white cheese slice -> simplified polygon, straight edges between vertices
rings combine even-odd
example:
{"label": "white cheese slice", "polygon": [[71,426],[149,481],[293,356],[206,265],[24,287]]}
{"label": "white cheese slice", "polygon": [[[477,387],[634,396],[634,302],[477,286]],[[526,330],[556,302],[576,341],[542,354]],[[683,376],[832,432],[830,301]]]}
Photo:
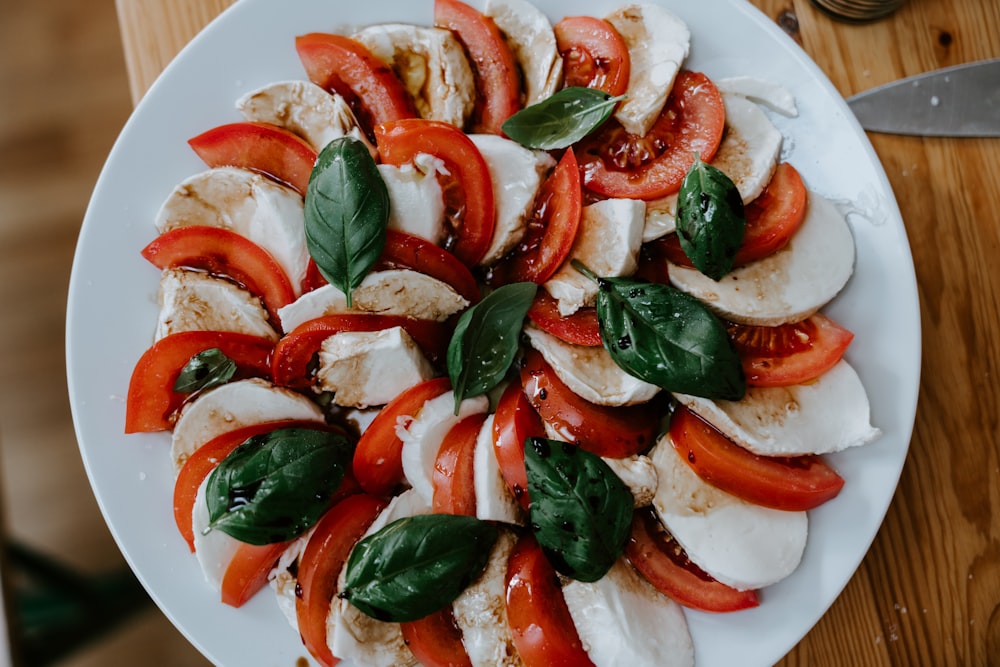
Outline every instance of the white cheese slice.
{"label": "white cheese slice", "polygon": [[642,238],[643,243],[651,241],[676,231],[676,223],[678,194],[674,193],[663,198],[647,202],[645,220]]}
{"label": "white cheese slice", "polygon": [[296,632],[298,631],[297,607],[297,578],[295,574],[299,561],[315,529],[311,529],[292,542],[279,558],[274,568],[268,575],[268,583],[274,592],[277,605],[282,614]]}
{"label": "white cheese slice", "polygon": [[768,388],[750,387],[741,401],[717,401],[676,393],[678,400],[715,426],[732,440],[754,453],[765,456],[788,456],[831,453],[870,442],[881,434],[870,422],[870,406],[865,389],[857,374],[847,361],[842,360],[813,382],[794,386]]}
{"label": "white cheese slice", "polygon": [[267,251],[285,271],[297,296],[307,270],[309,258],[304,232],[303,198],[294,190],[257,173],[234,167],[219,167],[195,174],[177,185],[160,207],[155,222],[157,230],[162,233],[187,225],[200,225],[224,228],[246,237]]}
{"label": "white cheese slice", "polygon": [[761,104],[770,109],[787,117],[796,117],[798,113],[795,99],[791,92],[780,84],[755,77],[747,76],[737,76],[733,77],[721,77],[713,80],[718,90],[724,94],[733,94],[742,96],[753,102]]}
{"label": "white cheese slice", "polygon": [[390,204],[390,212],[387,228],[417,236],[437,245],[444,243],[447,232],[445,221],[445,208],[442,189],[436,177],[436,173],[447,173],[443,161],[426,154],[418,154],[413,164],[398,165],[378,164],[377,168],[387,188]]}
{"label": "white cheese slice", "polygon": [[629,489],[633,496],[635,508],[647,506],[651,504],[657,488],[657,475],[655,467],[649,457],[639,454],[624,458],[601,457]]}
{"label": "white cheese slice", "polygon": [[629,52],[631,67],[626,99],[618,106],[614,116],[628,132],[643,136],[647,134],[661,113],[678,72],[690,49],[690,31],[682,20],[660,5],[649,3],[627,4],[606,17],[624,39]]}
{"label": "white cheese slice", "polygon": [[583,207],[579,228],[567,261],[556,272],[543,286],[558,302],[558,310],[562,316],[571,315],[582,307],[595,305],[598,290],[597,283],[579,272],[569,263],[573,260],[579,260],[599,277],[619,277],[631,275],[637,268],[645,220],[645,203],[639,200],[625,199],[605,199]]}
{"label": "white cheese slice", "polygon": [[198,488],[192,513],[192,525],[194,537],[195,556],[202,570],[205,580],[212,590],[221,592],[222,582],[229,565],[241,545],[240,541],[220,530],[208,530],[210,523],[206,495],[206,489],[208,481],[207,477]]}
{"label": "white cheese slice", "polygon": [[810,193],[806,216],[801,226],[786,246],[770,256],[734,270],[716,282],[695,269],[673,265],[669,266],[670,281],[675,287],[696,297],[722,316],[738,323],[773,326],[803,320],[817,311],[838,294],[853,273],[855,254],[854,240],[848,222],[832,202],[814,193]]}
{"label": "white cheese slice", "polygon": [[626,562],[619,559],[604,577],[595,582],[569,581],[561,590],[584,649],[596,667],[692,667],[694,663],[694,647],[683,611],[679,605],[660,593],[647,582]]}
{"label": "white cheese slice", "polygon": [[559,55],[552,26],[547,16],[534,5],[526,0],[487,0],[484,13],[492,18],[504,35],[521,70],[525,95],[524,107],[533,105],[549,97],[557,91],[562,81],[562,59]]}
{"label": "white cheese slice", "polygon": [[188,331],[220,331],[242,333],[274,340],[279,336],[269,322],[269,317],[259,298],[229,280],[212,276],[206,273],[181,269],[166,269],[161,274],[159,293],[159,311],[155,336],[157,340],[172,334]]}
{"label": "white cheese slice", "polygon": [[333,401],[336,405],[364,408],[374,405],[384,405],[405,390],[435,376],[435,370],[410,335],[401,326],[369,332],[340,332],[329,337],[321,345],[317,375],[321,389],[334,392]]}
{"label": "white cheese slice", "polygon": [[658,487],[652,504],[660,519],[685,550],[690,560],[716,579],[739,590],[759,589],[777,582],[791,574],[800,562],[807,541],[808,521],[806,512],[789,512],[767,508],[743,501],[702,481],[693,470],[677,453],[667,434],[660,439],[650,454],[658,476]]}
{"label": "white cheese slice", "polygon": [[777,165],[781,150],[783,139],[781,134],[762,110],[754,103],[738,95],[724,94],[723,99],[726,112],[726,129],[723,139],[711,164],[722,171],[732,180],[745,203],[753,200],[762,192],[770,180]]}
{"label": "white cheese slice", "polygon": [[493,445],[493,435],[494,415],[490,414],[485,421],[477,438],[474,454],[474,484],[476,503],[476,517],[485,521],[495,521],[512,524],[524,525],[525,517],[520,505],[507,485],[500,471]]}

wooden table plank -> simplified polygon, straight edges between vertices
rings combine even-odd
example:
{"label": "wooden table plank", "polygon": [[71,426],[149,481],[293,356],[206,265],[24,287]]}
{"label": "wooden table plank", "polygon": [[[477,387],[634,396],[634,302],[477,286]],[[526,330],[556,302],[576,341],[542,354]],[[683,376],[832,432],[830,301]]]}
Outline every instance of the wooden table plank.
{"label": "wooden table plank", "polygon": [[[786,667],[1000,665],[1000,469],[1000,273],[993,267],[1000,254],[1000,140],[914,138],[872,134],[871,140],[884,165],[902,211],[915,262],[921,302],[924,349],[920,403],[910,453],[887,519],[855,576],[822,620],[780,664]],[[1000,56],[1000,2],[977,0],[910,0],[888,19],[861,25],[836,22],[804,0],[752,0],[765,13],[785,26],[798,23],[796,38],[845,96],[901,77],[944,66]],[[138,99],[179,48],[209,19],[231,3],[227,0],[117,0],[134,100]]]}

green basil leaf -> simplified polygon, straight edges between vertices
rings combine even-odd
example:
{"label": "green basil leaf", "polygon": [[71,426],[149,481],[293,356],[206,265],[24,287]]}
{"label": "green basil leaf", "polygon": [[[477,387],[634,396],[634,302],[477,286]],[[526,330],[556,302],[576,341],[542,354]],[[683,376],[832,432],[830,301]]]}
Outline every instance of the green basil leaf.
{"label": "green basil leaf", "polygon": [[463,313],[458,321],[447,351],[447,366],[455,397],[455,415],[459,410],[459,405],[464,398],[476,396],[486,393],[501,381],[512,363],[518,348],[520,330],[537,291],[537,285],[531,281],[505,285],[490,293],[477,304]]}
{"label": "green basil leaf", "polygon": [[193,356],[182,369],[173,387],[173,391],[188,393],[206,389],[224,384],[233,377],[237,369],[236,363],[228,357],[218,348],[209,348]]}
{"label": "green basil leaf", "polygon": [[678,238],[682,249],[698,270],[714,280],[719,280],[732,269],[735,256],[743,241],[746,222],[743,202],[740,194],[734,183],[720,170],[703,162],[696,155],[694,163],[683,180],[678,197],[676,222]]}
{"label": "green basil leaf", "polygon": [[611,115],[616,105],[624,96],[613,97],[600,90],[583,87],[567,87],[544,100],[517,112],[503,123],[502,130],[508,137],[529,148],[548,150],[565,148],[582,139],[599,126]]}
{"label": "green basil leaf", "polygon": [[712,399],[739,400],[745,394],[746,384],[740,359],[731,342],[721,321],[699,300],[670,286],[617,278],[599,278],[579,263],[573,263],[576,268],[598,282],[597,310],[603,344],[618,365],[632,375],[669,391],[690,394]]}
{"label": "green basil leaf", "polygon": [[553,567],[558,571],[579,581],[592,582],[603,577],[623,552],[630,531],[634,500],[628,488],[601,458],[569,443],[531,437],[524,448],[530,502],[529,511],[531,527],[537,540]]}
{"label": "green basil leaf", "polygon": [[350,136],[332,140],[321,152],[311,175],[305,197],[305,232],[308,250],[323,276],[346,295],[348,308],[352,306],[352,292],[362,281],[381,254],[384,247],[389,213],[388,191],[366,146]]}
{"label": "green basil leaf", "polygon": [[209,513],[210,529],[218,529],[243,542],[260,545],[285,541],[295,538],[314,525],[328,508],[333,493],[338,488],[351,461],[354,446],[343,433],[296,427],[289,427],[252,437],[238,447],[211,472],[206,487],[206,497]]}
{"label": "green basil leaf", "polygon": [[498,529],[493,525],[469,516],[433,514],[413,516],[397,520],[358,542],[348,558],[344,589],[340,595],[367,615],[384,621],[401,622],[416,620],[447,606],[479,576],[487,564],[490,552],[498,536]]}

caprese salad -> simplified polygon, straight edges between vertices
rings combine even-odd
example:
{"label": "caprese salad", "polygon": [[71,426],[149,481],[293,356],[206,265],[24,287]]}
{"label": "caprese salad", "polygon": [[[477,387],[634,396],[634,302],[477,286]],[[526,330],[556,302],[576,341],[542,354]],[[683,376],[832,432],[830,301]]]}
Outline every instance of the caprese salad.
{"label": "caprese salad", "polygon": [[854,272],[855,242],[845,217],[781,158],[782,138],[768,113],[795,115],[795,101],[780,85],[748,77],[720,79],[684,68],[692,37],[686,23],[658,3],[625,4],[605,17],[569,16],[554,21],[526,0],[486,0],[482,6],[434,0],[434,26],[382,22],[346,34],[310,33],[294,40],[304,76],[249,91],[235,103],[243,119],[213,127],[188,142],[208,168],[184,180],[165,198],[143,256],[161,272],[155,340],[134,367],[127,398],[126,433],[169,431],[176,476],[173,505],[177,528],[223,603],[239,607],[268,586],[314,661],[329,666],[344,658],[358,665],[695,665],[696,657],[683,608],[723,613],[758,606],[758,592],[794,572],[806,546],[809,510],[835,498],[845,482],[822,456],[875,440],[865,388],[843,355],[854,335],[822,312]]}

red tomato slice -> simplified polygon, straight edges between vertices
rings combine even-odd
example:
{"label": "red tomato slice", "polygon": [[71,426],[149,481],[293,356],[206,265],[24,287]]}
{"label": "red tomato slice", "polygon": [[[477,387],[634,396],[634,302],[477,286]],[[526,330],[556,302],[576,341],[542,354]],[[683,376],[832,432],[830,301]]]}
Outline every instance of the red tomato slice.
{"label": "red tomato slice", "polygon": [[725,112],[721,95],[709,78],[700,72],[680,71],[663,111],[649,133],[643,136],[629,134],[613,119],[580,143],[578,150],[583,184],[595,193],[605,196],[652,200],[677,192],[697,153],[707,163],[715,154],[721,141],[725,125]]}
{"label": "red tomato slice", "polygon": [[561,316],[558,310],[558,301],[544,289],[539,290],[528,312],[528,316],[534,324],[544,331],[571,344],[593,347],[602,345],[600,333],[599,323],[595,308],[591,307],[582,308],[572,315],[568,316]]}
{"label": "red tomato slice", "polygon": [[756,591],[739,591],[714,579],[691,561],[675,538],[664,528],[651,510],[638,510],[634,515],[630,537],[626,545],[625,555],[642,576],[661,592],[683,606],[708,612],[731,612],[759,606],[759,600]]}
{"label": "red tomato slice", "polygon": [[317,157],[317,152],[308,142],[291,132],[273,124],[256,122],[237,122],[216,127],[190,139],[188,143],[209,167],[234,166],[262,173],[305,194],[310,176]]}
{"label": "red tomato slice", "polygon": [[[734,266],[742,266],[771,255],[785,246],[801,225],[806,215],[808,192],[797,170],[788,163],[780,163],[764,191],[745,207],[746,223],[743,242],[734,259]],[[672,263],[691,268],[693,264],[683,251],[676,234],[670,234],[654,242],[662,248],[663,255]]]}
{"label": "red tomato slice", "polygon": [[326,338],[337,333],[347,331],[377,331],[401,325],[417,343],[432,362],[436,362],[444,358],[445,350],[450,337],[445,323],[399,316],[352,313],[345,313],[320,317],[301,324],[278,341],[274,348],[271,369],[275,384],[288,387],[306,387],[311,385],[310,363]]}
{"label": "red tomato slice", "polygon": [[432,480],[433,484],[432,511],[436,513],[476,516],[476,499],[474,477],[474,456],[477,439],[482,426],[486,419],[487,414],[473,414],[461,420],[448,431],[436,456]]}
{"label": "red tomato slice", "polygon": [[524,534],[517,542],[509,558],[506,576],[506,609],[513,640],[519,655],[528,667],[594,667],[583,647],[562,594],[558,577],[532,534]]}
{"label": "red tomato slice", "polygon": [[352,106],[358,119],[369,131],[380,123],[406,118],[412,118],[417,115],[412,100],[401,82],[391,68],[370,53],[364,45],[346,36],[323,33],[310,33],[296,38],[296,50],[310,80],[327,90],[334,91],[343,96]]}
{"label": "red tomato slice", "polygon": [[501,124],[521,108],[519,69],[513,54],[501,32],[492,19],[470,6],[457,0],[434,0],[434,22],[437,27],[451,30],[467,52],[474,75],[477,93],[472,131],[481,133],[502,134]]}
{"label": "red tomato slice", "polygon": [[493,427],[493,440],[494,452],[502,475],[508,487],[523,508],[527,510],[530,503],[524,459],[524,447],[526,439],[530,437],[545,437],[544,426],[538,414],[525,395],[519,383],[511,383],[503,392],[497,404]]}
{"label": "red tomato slice", "polygon": [[495,225],[495,203],[492,181],[487,163],[473,141],[459,129],[444,122],[420,119],[407,119],[379,125],[375,129],[375,137],[380,157],[383,163],[399,166],[410,163],[420,153],[430,154],[442,160],[450,176],[438,178],[448,180],[444,183],[446,211],[453,228],[453,237],[447,241],[446,247],[467,266],[475,266],[484,256],[492,239]]}
{"label": "red tomato slice", "polygon": [[652,403],[623,407],[612,407],[596,405],[581,398],[565,385],[537,351],[531,349],[525,357],[520,373],[524,393],[543,421],[559,433],[561,438],[597,455],[615,458],[624,458],[644,451],[654,443],[660,422],[660,413]]}
{"label": "red tomato slice", "polygon": [[161,235],[155,239],[142,250],[143,257],[161,269],[183,267],[203,270],[213,274],[226,276],[243,285],[251,293],[260,297],[273,325],[280,326],[277,310],[295,300],[295,292],[289,279],[282,268],[267,251],[245,237],[230,230],[216,227],[192,225],[176,228]]}
{"label": "red tomato slice", "polygon": [[758,387],[775,387],[802,384],[816,379],[829,370],[842,358],[854,336],[852,332],[844,328],[828,317],[818,313],[803,321],[772,327],[727,323],[727,331],[740,357],[748,385]]}
{"label": "red tomato slice", "polygon": [[207,331],[190,331],[173,334],[160,339],[144,352],[134,367],[130,380],[126,403],[125,434],[170,430],[176,412],[190,394],[172,391],[178,377],[192,357],[208,349],[217,348],[236,363],[240,377],[256,377],[269,378],[271,374],[270,360],[275,343],[265,338],[239,333]]}
{"label": "red tomato slice", "polygon": [[757,455],[734,443],[713,426],[685,407],[679,407],[672,416],[669,433],[673,446],[703,480],[724,491],[752,503],[776,509],[790,511],[802,511],[815,508],[838,495],[845,481],[820,457],[813,455],[790,457],[766,457]]}
{"label": "red tomato slice", "polygon": [[296,601],[297,624],[304,645],[312,656],[324,666],[331,667],[339,661],[331,653],[327,641],[327,619],[333,598],[336,594],[338,577],[352,549],[387,503],[382,499],[365,494],[354,494],[335,504],[318,522],[300,558],[297,576],[297,591],[302,590]]}
{"label": "red tomato slice", "polygon": [[582,190],[577,162],[572,148],[566,150],[556,167],[540,188],[525,234],[520,243],[492,269],[488,280],[491,284],[500,285],[522,281],[532,281],[540,285],[550,278],[569,255],[578,230],[582,211]]}
{"label": "red tomato slice", "polygon": [[557,49],[562,59],[564,82],[565,87],[579,86],[600,89],[612,96],[623,95],[627,90],[630,74],[630,56],[625,41],[611,23],[599,18],[588,16],[565,17],[553,27],[557,44]]}
{"label": "red tomato slice", "polygon": [[449,378],[443,377],[429,380],[404,391],[383,408],[360,437],[355,450],[353,462],[354,474],[362,488],[367,492],[376,495],[388,495],[403,479],[401,456],[402,443],[396,434],[396,425],[402,421],[407,424],[420,410],[426,401],[437,397],[451,389]]}
{"label": "red tomato slice", "polygon": [[416,621],[400,623],[404,640],[413,654],[424,667],[473,667],[462,641],[463,636],[454,619],[451,606]]}

